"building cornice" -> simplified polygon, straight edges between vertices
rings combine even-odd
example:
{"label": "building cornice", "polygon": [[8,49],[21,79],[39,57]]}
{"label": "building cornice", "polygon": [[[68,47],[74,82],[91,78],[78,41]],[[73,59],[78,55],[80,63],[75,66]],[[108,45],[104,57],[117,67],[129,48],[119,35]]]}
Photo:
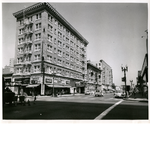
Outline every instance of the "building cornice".
{"label": "building cornice", "polygon": [[91,63],[87,62],[87,65],[91,66],[95,69],[101,72],[102,70],[96,67],[96,66]]}
{"label": "building cornice", "polygon": [[37,3],[33,5],[21,10],[17,12],[13,13],[14,17],[18,18],[16,19],[20,18],[24,18],[23,17],[24,14],[28,15],[34,12],[37,12],[39,10],[45,10],[49,12],[53,15],[61,22],[70,30],[86,45],[88,45],[89,42],[72,26],[59,12],[48,3],[44,2],[45,3]]}

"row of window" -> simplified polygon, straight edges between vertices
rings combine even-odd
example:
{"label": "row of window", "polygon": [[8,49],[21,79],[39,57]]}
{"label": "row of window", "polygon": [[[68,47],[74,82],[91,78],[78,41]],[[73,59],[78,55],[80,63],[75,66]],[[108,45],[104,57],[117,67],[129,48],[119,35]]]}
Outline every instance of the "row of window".
{"label": "row of window", "polygon": [[[58,26],[58,30],[59,29],[65,33],[66,33],[67,36],[71,36],[69,37],[80,45],[83,46],[83,44],[84,43],[80,42],[81,41],[77,39],[76,36],[75,36],[68,30],[59,22],[55,19],[52,15],[48,14],[48,20],[51,21],[49,22],[53,24],[54,22],[55,26]],[[53,27],[51,25],[50,29],[51,27],[51,31]]]}
{"label": "row of window", "polygon": [[[20,23],[19,21],[20,25],[24,25],[24,23],[29,22],[31,21],[32,23],[33,19],[34,16],[31,16],[27,18],[23,20],[24,19],[20,20]],[[38,20],[42,18],[41,13],[39,13],[35,15],[35,21],[36,20]]]}
{"label": "row of window", "polygon": [[[84,46],[84,45],[80,40],[75,37],[77,36],[75,36],[67,29],[57,20],[52,16],[53,15],[48,14],[48,19],[52,25],[54,23],[55,26],[58,26],[58,29],[61,31],[65,32],[66,34],[66,36],[68,36],[79,45]],[[22,25],[26,22],[34,21],[33,20],[33,18],[34,16],[32,16],[25,19],[21,20],[20,21],[20,25]],[[41,29],[42,26],[41,23],[37,23],[36,22],[35,27],[36,30]],[[35,21],[36,20],[42,19],[40,18],[42,17],[41,13],[39,13],[35,15]],[[49,24],[48,25],[48,29],[51,31],[53,31],[53,26]],[[19,32],[19,34],[22,34],[23,33],[23,29],[20,29]],[[59,34],[59,37],[62,37],[62,33],[61,32],[57,33]],[[32,28],[31,25],[30,28]]]}
{"label": "row of window", "polygon": [[[56,69],[55,67],[54,70],[57,74],[68,77],[82,78],[82,75],[77,73],[72,72],[58,68]],[[20,67],[21,68],[16,68],[16,74],[25,73],[31,73],[31,67],[26,67],[22,68]],[[40,65],[35,65],[33,68],[33,72],[36,73],[40,73],[41,72],[41,68]],[[47,73],[48,73],[52,74],[53,72],[53,68],[50,66],[46,66],[45,71]]]}

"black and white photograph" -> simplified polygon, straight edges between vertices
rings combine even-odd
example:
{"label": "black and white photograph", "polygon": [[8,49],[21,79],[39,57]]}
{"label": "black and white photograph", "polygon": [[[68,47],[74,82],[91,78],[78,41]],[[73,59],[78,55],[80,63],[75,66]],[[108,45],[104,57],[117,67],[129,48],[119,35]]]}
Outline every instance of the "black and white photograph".
{"label": "black and white photograph", "polygon": [[1,6],[1,21],[2,45],[1,49],[2,63],[2,75],[1,126],[1,149],[6,150],[10,149],[19,150],[42,150],[58,150],[62,149],[69,150],[112,150],[150,150],[148,136],[150,135],[149,120],[149,109],[148,66],[149,62],[148,55],[148,44],[149,4],[148,0],[114,1],[100,1],[95,1],[2,1]]}
{"label": "black and white photograph", "polygon": [[39,2],[35,3],[2,3],[3,47],[2,53],[3,57],[3,70],[2,74],[3,80],[3,119],[6,120],[95,120],[148,120],[148,3],[60,3]]}

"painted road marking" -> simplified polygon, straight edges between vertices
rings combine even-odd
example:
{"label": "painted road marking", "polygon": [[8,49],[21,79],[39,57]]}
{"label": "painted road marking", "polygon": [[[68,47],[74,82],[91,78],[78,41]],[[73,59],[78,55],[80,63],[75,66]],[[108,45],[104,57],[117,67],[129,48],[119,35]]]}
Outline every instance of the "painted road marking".
{"label": "painted road marking", "polygon": [[125,100],[120,100],[120,101],[116,103],[107,109],[94,119],[95,120],[99,120],[103,118],[105,116],[113,109],[118,105],[124,101]]}

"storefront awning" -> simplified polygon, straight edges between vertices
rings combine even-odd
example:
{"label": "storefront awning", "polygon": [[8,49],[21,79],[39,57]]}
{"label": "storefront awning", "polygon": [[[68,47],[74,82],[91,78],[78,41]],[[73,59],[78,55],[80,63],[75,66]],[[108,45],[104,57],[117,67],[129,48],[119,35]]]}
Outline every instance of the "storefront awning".
{"label": "storefront awning", "polygon": [[31,88],[39,86],[39,84],[32,84],[34,85],[29,85],[25,87],[27,88]]}
{"label": "storefront awning", "polygon": [[[54,85],[54,88],[71,88],[71,86],[63,85],[65,86],[61,85]],[[49,87],[53,87],[53,85],[46,85]]]}

